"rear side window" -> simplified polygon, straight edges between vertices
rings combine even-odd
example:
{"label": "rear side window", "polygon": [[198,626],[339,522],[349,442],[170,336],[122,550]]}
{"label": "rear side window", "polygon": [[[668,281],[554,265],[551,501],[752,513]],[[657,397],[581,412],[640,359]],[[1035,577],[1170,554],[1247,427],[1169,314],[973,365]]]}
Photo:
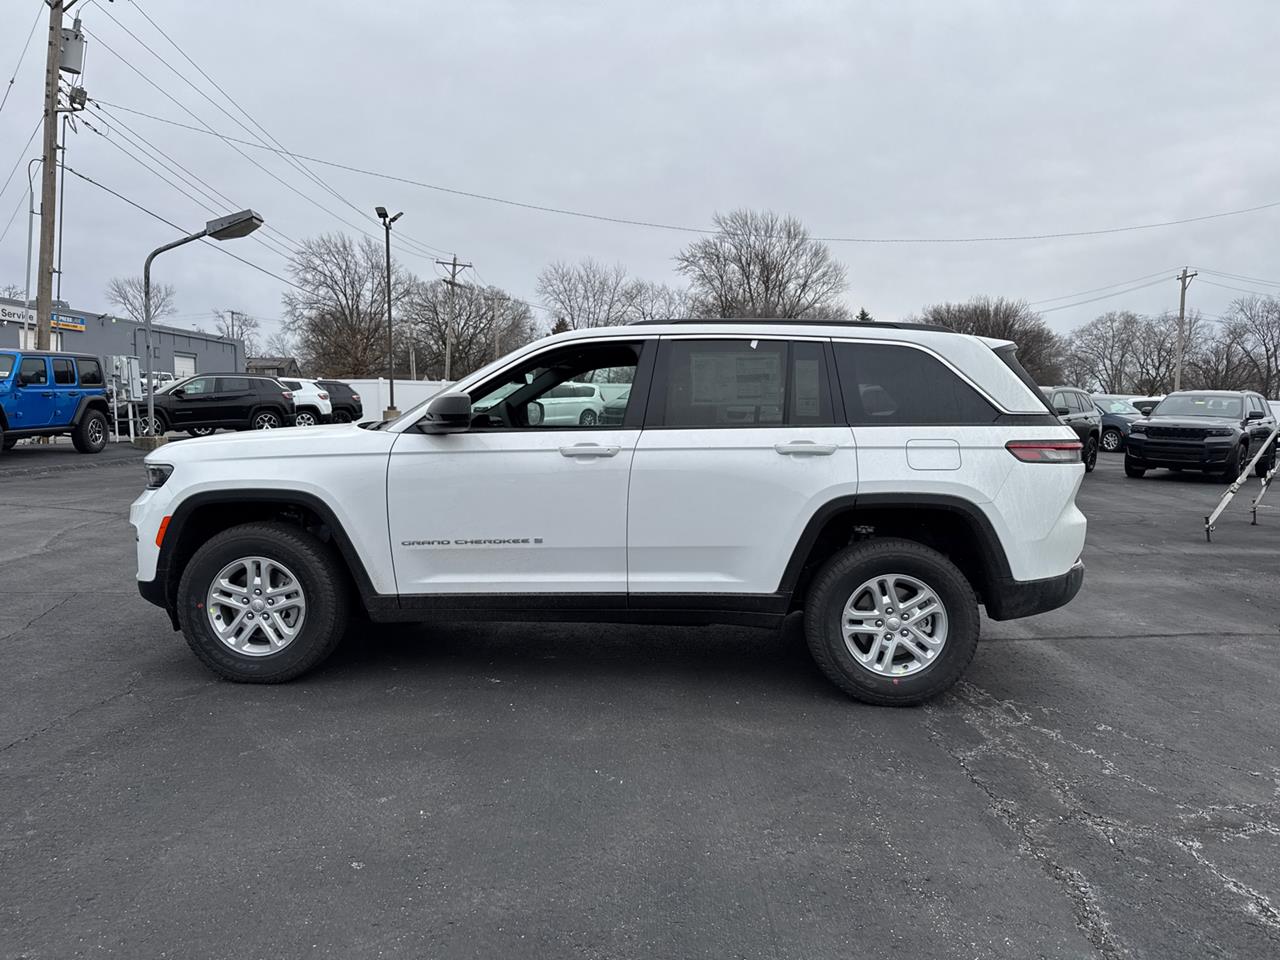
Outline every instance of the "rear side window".
{"label": "rear side window", "polygon": [[104,382],[102,370],[98,360],[83,358],[77,360],[81,386],[102,386]]}
{"label": "rear side window", "polygon": [[76,373],[72,359],[59,357],[52,360],[54,379],[55,384],[60,385],[74,385],[76,382]]}
{"label": "rear side window", "polygon": [[247,378],[222,377],[218,379],[218,392],[247,393],[250,389],[250,384]]}
{"label": "rear side window", "polygon": [[281,380],[280,382],[287,388],[291,390],[301,390],[302,388],[300,381],[292,380]]}
{"label": "rear side window", "polygon": [[47,367],[45,359],[41,357],[30,357],[22,359],[19,374],[20,380],[28,385],[46,385],[48,381]]}
{"label": "rear side window", "polygon": [[851,425],[967,425],[990,424],[996,421],[999,412],[975,390],[937,359],[916,348],[888,344],[834,343],[835,359],[847,416]]}

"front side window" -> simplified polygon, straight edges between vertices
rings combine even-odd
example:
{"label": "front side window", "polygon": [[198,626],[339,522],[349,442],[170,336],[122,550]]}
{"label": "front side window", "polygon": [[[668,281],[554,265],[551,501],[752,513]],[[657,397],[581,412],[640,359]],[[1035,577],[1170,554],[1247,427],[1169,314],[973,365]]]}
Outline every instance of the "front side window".
{"label": "front side window", "polygon": [[41,357],[28,357],[21,361],[19,373],[19,381],[22,386],[33,386],[48,385],[47,365],[45,359]]}
{"label": "front side window", "polygon": [[102,369],[98,360],[89,358],[82,358],[77,360],[80,382],[84,386],[102,386],[104,383]]}
{"label": "front side window", "polygon": [[74,366],[72,360],[68,358],[54,358],[52,362],[55,385],[74,385],[76,382],[76,376]]}
{"label": "front side window", "polygon": [[213,393],[215,388],[215,379],[206,377],[201,377],[189,380],[182,387],[185,396],[190,397],[199,396]]}
{"label": "front side window", "polygon": [[11,354],[0,353],[0,380],[7,380],[12,373],[16,362],[16,357]]}
{"label": "front side window", "polygon": [[[853,425],[978,425],[994,423],[1000,414],[986,399],[939,360],[919,349],[902,345],[837,342],[834,346],[836,365],[849,423]],[[1055,393],[1054,405],[1065,405]]]}
{"label": "front side window", "polygon": [[539,355],[495,381],[489,381],[472,391],[473,429],[484,430],[593,428],[601,425],[618,426],[625,422],[630,400],[625,401],[621,410],[615,405],[606,416],[606,394],[615,399],[627,393],[636,375],[641,343],[608,343],[572,346]]}
{"label": "front side window", "polygon": [[1168,397],[1159,403],[1153,411],[1153,416],[1202,417],[1215,417],[1240,420],[1243,416],[1243,400],[1239,397],[1187,394],[1181,394]]}
{"label": "front side window", "polygon": [[1138,416],[1140,412],[1133,404],[1125,400],[1110,398],[1101,398],[1097,400],[1097,406],[1102,412],[1107,413]]}

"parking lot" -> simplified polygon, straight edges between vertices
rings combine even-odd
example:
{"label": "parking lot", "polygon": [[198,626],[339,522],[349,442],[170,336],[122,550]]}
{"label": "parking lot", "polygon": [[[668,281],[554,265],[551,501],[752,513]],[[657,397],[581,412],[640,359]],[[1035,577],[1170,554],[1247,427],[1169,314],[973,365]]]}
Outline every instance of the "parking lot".
{"label": "parking lot", "polygon": [[963,683],[924,709],[873,709],[842,698],[812,666],[797,621],[782,631],[539,625],[360,626],[321,671],[283,687],[238,686],[212,679],[158,610],[137,597],[127,506],[143,482],[138,458],[123,448],[95,458],[24,445],[0,462],[0,956],[351,957],[1269,957],[1280,950],[1280,509],[1268,508],[1249,526],[1250,483],[1206,544],[1201,523],[1224,489],[1220,482],[1162,472],[1128,481],[1117,456],[1103,456],[1078,499],[1090,522],[1085,589],[1069,607],[1032,620],[984,624],[984,641]]}

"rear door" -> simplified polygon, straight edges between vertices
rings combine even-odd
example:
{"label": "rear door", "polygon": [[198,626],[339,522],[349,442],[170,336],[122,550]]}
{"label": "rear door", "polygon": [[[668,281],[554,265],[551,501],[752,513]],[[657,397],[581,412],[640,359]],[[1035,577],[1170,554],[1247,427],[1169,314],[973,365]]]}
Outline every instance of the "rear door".
{"label": "rear door", "polygon": [[47,357],[41,356],[27,356],[20,361],[17,377],[17,415],[12,425],[18,429],[40,428],[52,425],[55,411],[55,393],[52,386]]}
{"label": "rear door", "polygon": [[55,406],[53,423],[60,425],[70,423],[78,408],[81,391],[77,382],[77,374],[74,362],[70,357],[52,357],[51,364],[53,377],[54,401]]}
{"label": "rear door", "polygon": [[246,421],[255,396],[250,379],[246,377],[218,377],[212,415],[222,426],[236,426]]}
{"label": "rear door", "polygon": [[815,510],[829,498],[857,491],[857,465],[852,432],[835,409],[825,339],[756,338],[749,335],[716,337],[690,336],[663,337],[643,432],[636,447],[628,505],[628,587],[634,601],[648,594],[770,594],[777,591],[791,550]]}

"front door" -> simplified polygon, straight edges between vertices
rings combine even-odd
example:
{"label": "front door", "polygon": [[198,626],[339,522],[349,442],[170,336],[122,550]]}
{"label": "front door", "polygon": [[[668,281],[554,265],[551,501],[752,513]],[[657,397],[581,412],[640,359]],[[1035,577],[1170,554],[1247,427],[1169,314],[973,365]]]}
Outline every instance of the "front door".
{"label": "front door", "polygon": [[594,421],[544,424],[541,398],[567,381],[629,383],[636,379],[647,343],[611,340],[551,348],[470,390],[474,414],[472,430],[460,434],[426,435],[411,429],[398,436],[390,457],[387,486],[389,523],[397,586],[402,597],[416,595],[508,593],[625,595],[626,588],[626,526],[628,479],[639,430],[643,389],[630,392],[635,404],[617,425],[604,426]]}
{"label": "front door", "polygon": [[[181,428],[198,425],[216,420],[216,377],[198,377],[187,382],[174,390],[173,417],[173,426]],[[177,390],[181,390],[181,396],[177,395]]]}
{"label": "front door", "polygon": [[17,386],[17,413],[13,426],[17,429],[30,429],[52,426],[55,410],[55,392],[52,387],[47,357],[23,357],[19,367]]}
{"label": "front door", "polygon": [[857,492],[857,462],[851,430],[834,407],[824,340],[672,337],[663,339],[643,433],[634,455],[628,515],[629,594],[770,594],[778,590],[790,553],[815,510],[828,499]]}

